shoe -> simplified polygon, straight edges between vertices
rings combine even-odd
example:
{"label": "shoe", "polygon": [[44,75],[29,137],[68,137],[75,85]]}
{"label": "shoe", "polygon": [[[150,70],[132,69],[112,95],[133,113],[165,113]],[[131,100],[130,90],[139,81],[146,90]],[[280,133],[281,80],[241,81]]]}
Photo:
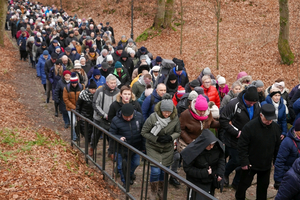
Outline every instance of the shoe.
{"label": "shoe", "polygon": [[224,183],[224,187],[228,187],[229,185],[229,177],[224,175],[223,179]]}
{"label": "shoe", "polygon": [[238,186],[239,185],[233,184],[230,186],[235,190],[237,190]]}
{"label": "shoe", "polygon": [[180,182],[175,178],[171,176],[169,180],[169,183],[174,186],[176,187],[180,185]]}
{"label": "shoe", "polygon": [[55,112],[55,117],[58,117],[58,112]]}
{"label": "shoe", "polygon": [[49,98],[47,98],[46,101],[46,103],[49,103]]}
{"label": "shoe", "polygon": [[69,126],[69,124],[65,124],[64,128],[67,129]]}
{"label": "shoe", "polygon": [[90,146],[88,153],[88,155],[92,157],[94,153],[94,149],[91,147]]}
{"label": "shoe", "polygon": [[131,176],[132,180],[136,180],[136,175],[134,174]]}

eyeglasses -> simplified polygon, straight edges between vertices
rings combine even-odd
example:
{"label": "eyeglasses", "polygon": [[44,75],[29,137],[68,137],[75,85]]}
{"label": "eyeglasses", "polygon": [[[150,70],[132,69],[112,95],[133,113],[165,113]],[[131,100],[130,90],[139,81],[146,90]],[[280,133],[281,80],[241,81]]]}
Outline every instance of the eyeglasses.
{"label": "eyeglasses", "polygon": [[206,84],[210,84],[212,82],[203,82]]}
{"label": "eyeglasses", "polygon": [[159,73],[159,71],[153,71],[153,73]]}

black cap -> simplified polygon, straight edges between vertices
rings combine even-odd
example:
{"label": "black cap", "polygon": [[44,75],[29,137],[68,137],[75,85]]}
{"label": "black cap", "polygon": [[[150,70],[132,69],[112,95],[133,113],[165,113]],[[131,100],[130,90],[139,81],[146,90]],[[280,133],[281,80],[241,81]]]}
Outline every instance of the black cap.
{"label": "black cap", "polygon": [[201,86],[200,85],[199,81],[198,80],[194,80],[190,82],[190,86],[194,88],[197,87]]}
{"label": "black cap", "polygon": [[71,52],[71,48],[70,47],[66,47],[65,50],[67,52]]}
{"label": "black cap", "polygon": [[68,34],[74,34],[74,31],[72,30],[68,32],[70,33]]}
{"label": "black cap", "polygon": [[57,65],[62,64],[62,63],[61,59],[57,59],[55,64]]}
{"label": "black cap", "polygon": [[275,112],[275,107],[271,104],[265,104],[260,108],[262,109],[262,113],[267,120],[272,120],[277,118]]}
{"label": "black cap", "polygon": [[244,98],[248,101],[257,102],[259,100],[259,96],[257,90],[257,88],[253,86],[251,86],[247,88],[245,93]]}
{"label": "black cap", "polygon": [[102,62],[101,67],[103,69],[108,69],[109,67],[109,66],[107,62]]}
{"label": "black cap", "polygon": [[53,59],[57,59],[58,57],[58,56],[54,51],[51,55],[52,60]]}
{"label": "black cap", "polygon": [[127,116],[131,116],[133,114],[134,110],[134,108],[132,104],[130,103],[126,103],[128,104],[124,104],[121,109],[122,115]]}
{"label": "black cap", "polygon": [[92,79],[91,78],[90,83],[88,87],[90,89],[97,89],[97,85],[95,81]]}

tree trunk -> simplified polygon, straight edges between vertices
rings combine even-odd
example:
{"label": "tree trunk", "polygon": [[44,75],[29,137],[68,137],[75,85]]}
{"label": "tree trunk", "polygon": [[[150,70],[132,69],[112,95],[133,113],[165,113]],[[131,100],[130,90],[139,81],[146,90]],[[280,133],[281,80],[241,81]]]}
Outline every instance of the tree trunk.
{"label": "tree trunk", "polygon": [[219,70],[219,28],[220,18],[220,14],[221,0],[216,0],[216,10],[217,26],[217,32],[216,43],[217,51],[216,60],[217,66],[217,70]]}
{"label": "tree trunk", "polygon": [[289,17],[288,0],[279,0],[279,4],[280,20],[280,28],[278,42],[278,48],[282,61],[283,64],[287,64],[288,65],[292,64],[294,61],[294,55],[291,50],[289,44]]}
{"label": "tree trunk", "polygon": [[158,0],[157,12],[154,20],[154,25],[152,26],[156,29],[160,29],[164,22],[165,12],[165,0]]}
{"label": "tree trunk", "polygon": [[172,21],[174,10],[174,6],[175,0],[166,0],[165,7],[165,14],[163,27],[165,28],[169,28],[171,27]]}
{"label": "tree trunk", "polygon": [[7,5],[7,1],[3,0],[1,1],[0,2],[0,46],[4,47],[4,41],[5,27],[6,19]]}

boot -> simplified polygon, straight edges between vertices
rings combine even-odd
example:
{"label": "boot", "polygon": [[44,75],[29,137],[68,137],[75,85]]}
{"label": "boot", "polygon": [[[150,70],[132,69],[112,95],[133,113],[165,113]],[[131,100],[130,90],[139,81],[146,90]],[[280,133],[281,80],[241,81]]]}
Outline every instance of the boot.
{"label": "boot", "polygon": [[88,155],[92,157],[94,152],[94,150],[91,146],[88,152]]}
{"label": "boot", "polygon": [[159,200],[163,200],[163,190],[164,182],[163,181],[159,181],[158,184],[158,190],[157,195],[158,193],[158,198]]}
{"label": "boot", "polygon": [[58,105],[55,101],[54,103],[55,107],[55,117],[58,117]]}
{"label": "boot", "polygon": [[47,98],[46,101],[46,103],[49,103],[49,98]]}
{"label": "boot", "polygon": [[158,198],[158,192],[157,194],[158,188],[158,182],[150,182],[150,188],[151,190],[149,194],[149,200],[157,200]]}
{"label": "boot", "polygon": [[180,185],[180,182],[175,178],[171,176],[169,180],[169,183],[174,186],[177,187]]}

